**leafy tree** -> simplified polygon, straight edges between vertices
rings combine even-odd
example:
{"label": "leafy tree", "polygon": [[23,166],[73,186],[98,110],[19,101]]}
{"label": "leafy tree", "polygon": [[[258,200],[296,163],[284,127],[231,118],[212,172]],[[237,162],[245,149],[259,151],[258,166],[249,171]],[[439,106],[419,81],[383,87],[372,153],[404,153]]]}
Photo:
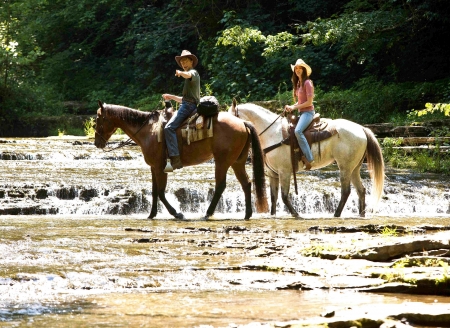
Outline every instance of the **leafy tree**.
{"label": "leafy tree", "polygon": [[445,42],[450,22],[450,3],[445,0],[374,1],[370,0],[286,0],[280,1],[258,0],[166,0],[78,0],[0,0],[0,106],[11,108],[7,115],[49,114],[62,114],[59,100],[86,100],[95,109],[97,99],[151,110],[157,106],[163,92],[180,93],[182,82],[172,74],[176,68],[174,57],[185,48],[198,55],[203,92],[211,92],[225,100],[237,95],[243,100],[273,99],[278,93],[290,94],[291,65],[298,58],[304,59],[313,69],[312,77],[320,95],[317,99],[317,107],[341,115],[345,113],[358,120],[373,120],[387,117],[389,112],[405,112],[412,108],[421,108],[425,102],[448,102],[449,50]]}

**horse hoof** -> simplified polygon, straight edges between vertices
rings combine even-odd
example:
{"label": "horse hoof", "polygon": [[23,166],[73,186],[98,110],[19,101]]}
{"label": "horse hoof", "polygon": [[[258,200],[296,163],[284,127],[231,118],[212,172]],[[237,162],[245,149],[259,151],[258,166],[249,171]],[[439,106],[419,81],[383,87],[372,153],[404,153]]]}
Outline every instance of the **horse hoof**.
{"label": "horse hoof", "polygon": [[178,220],[185,220],[185,218],[183,214],[182,213],[178,213],[173,216]]}

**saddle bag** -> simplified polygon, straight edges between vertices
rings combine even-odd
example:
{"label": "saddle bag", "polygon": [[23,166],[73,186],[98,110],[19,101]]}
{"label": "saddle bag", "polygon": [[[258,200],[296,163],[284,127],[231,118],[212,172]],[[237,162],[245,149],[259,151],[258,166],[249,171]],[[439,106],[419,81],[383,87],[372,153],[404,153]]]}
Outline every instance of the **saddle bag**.
{"label": "saddle bag", "polygon": [[201,98],[198,107],[197,105],[197,110],[198,114],[208,117],[217,114],[219,111],[219,103],[215,97],[213,96],[206,96]]}

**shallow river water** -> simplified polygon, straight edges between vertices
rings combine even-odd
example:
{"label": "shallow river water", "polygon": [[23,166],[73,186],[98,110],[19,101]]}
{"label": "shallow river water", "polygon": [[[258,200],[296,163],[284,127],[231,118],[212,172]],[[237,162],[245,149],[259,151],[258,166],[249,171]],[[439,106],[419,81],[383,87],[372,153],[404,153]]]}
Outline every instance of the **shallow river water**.
{"label": "shallow river water", "polygon": [[[340,197],[339,174],[335,167],[298,175],[299,195],[292,195],[293,203],[304,218],[297,220],[289,216],[279,200],[277,217],[257,213],[250,221],[244,221],[243,194],[230,169],[227,187],[214,217],[207,221],[200,220],[208,206],[214,184],[213,164],[209,163],[175,172],[169,177],[168,198],[175,207],[182,210],[187,219],[183,221],[174,220],[160,204],[156,220],[147,220],[151,204],[151,174],[137,146],[106,153],[94,147],[92,140],[76,137],[0,140],[0,275],[0,327],[224,327],[278,325],[294,320],[312,322],[331,309],[346,311],[356,310],[368,312],[388,306],[406,307],[419,301],[424,307],[449,304],[450,298],[443,296],[363,293],[331,283],[328,289],[296,290],[284,288],[304,274],[301,269],[280,270],[262,266],[260,260],[274,258],[281,252],[286,259],[298,260],[301,250],[325,235],[310,227],[379,225],[393,224],[407,226],[430,225],[450,226],[450,193],[448,181],[436,176],[412,174],[406,171],[388,170],[384,196],[377,211],[362,219],[357,216],[357,199],[353,190],[342,218],[334,219],[332,215]],[[364,182],[370,192],[370,181],[364,166]],[[314,260],[304,257],[304,264],[314,265]]]}

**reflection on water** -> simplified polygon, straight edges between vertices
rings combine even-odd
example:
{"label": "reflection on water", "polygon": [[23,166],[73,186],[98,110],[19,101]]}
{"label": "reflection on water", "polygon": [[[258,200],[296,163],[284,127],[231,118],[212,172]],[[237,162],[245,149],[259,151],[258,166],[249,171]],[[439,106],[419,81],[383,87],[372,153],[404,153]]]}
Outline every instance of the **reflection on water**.
{"label": "reflection on water", "polygon": [[[295,291],[277,289],[302,278],[302,268],[316,268],[317,272],[327,270],[332,277],[348,270],[335,262],[323,263],[314,258],[301,258],[299,250],[315,243],[320,234],[307,232],[307,228],[318,223],[349,226],[365,224],[367,220],[350,219],[326,220],[305,220],[258,218],[246,222],[230,218],[208,222],[195,220],[183,222],[166,219],[147,221],[138,216],[48,216],[0,216],[0,326],[13,327],[18,323],[32,323],[33,327],[55,326],[64,327],[144,326],[149,327],[193,327],[207,324],[216,327],[245,324],[318,318],[329,308],[338,309],[340,315],[367,307],[371,315],[382,315],[374,310],[386,304],[404,306],[405,302],[416,302],[449,305],[449,297],[368,294],[336,289]],[[275,268],[256,268],[259,259],[270,258],[283,261],[293,260],[293,269],[280,271]],[[375,224],[382,224],[387,218],[369,220]],[[435,219],[427,220],[431,225],[440,221]]]}
{"label": "reflection on water", "polygon": [[[339,290],[291,291],[277,289],[302,275],[300,267],[317,265],[312,258],[300,258],[299,248],[313,242],[316,235],[308,232],[308,228],[319,225],[342,226],[395,223],[401,225],[450,225],[449,184],[438,177],[410,175],[406,172],[388,172],[385,194],[377,213],[362,219],[357,217],[357,198],[353,191],[342,218],[334,219],[332,215],[340,197],[339,175],[335,167],[299,175],[299,195],[293,195],[293,202],[305,220],[292,220],[279,201],[277,219],[265,214],[257,214],[248,222],[243,221],[244,211],[243,194],[230,169],[227,187],[213,219],[207,222],[198,220],[206,212],[214,182],[213,164],[185,168],[170,175],[168,197],[173,206],[185,212],[187,221],[174,221],[160,203],[157,220],[146,220],[151,204],[151,173],[137,146],[107,154],[95,148],[90,140],[75,138],[46,138],[41,139],[5,139],[7,143],[0,143],[0,210],[15,215],[0,215],[0,327],[30,326],[37,327],[127,327],[131,326],[164,327],[211,325],[215,327],[317,318],[330,307],[348,311],[389,304],[403,306],[412,302],[448,305],[448,298],[440,297],[365,294]],[[274,268],[254,268],[255,259],[276,257],[279,250],[285,250],[286,258],[299,261],[299,268],[285,271]],[[365,171],[364,181],[370,191],[370,181]]]}
{"label": "reflection on water", "polygon": [[[415,300],[401,296],[377,296],[365,294],[335,291],[316,291],[307,293],[296,291],[236,291],[167,292],[157,293],[128,293],[99,295],[87,297],[84,301],[76,301],[71,303],[71,307],[48,308],[45,316],[36,316],[27,318],[36,327],[54,326],[63,327],[214,327],[231,327],[239,325],[247,325],[252,322],[275,323],[280,322],[299,321],[314,318],[319,318],[322,313],[333,310],[337,312],[345,311],[350,312],[356,307],[361,308],[370,313],[369,317],[384,317],[370,310],[377,306],[379,311],[385,303],[390,308],[398,307],[400,309],[410,307]],[[424,306],[437,306],[439,299],[430,299]],[[252,327],[261,327],[255,323]]]}

